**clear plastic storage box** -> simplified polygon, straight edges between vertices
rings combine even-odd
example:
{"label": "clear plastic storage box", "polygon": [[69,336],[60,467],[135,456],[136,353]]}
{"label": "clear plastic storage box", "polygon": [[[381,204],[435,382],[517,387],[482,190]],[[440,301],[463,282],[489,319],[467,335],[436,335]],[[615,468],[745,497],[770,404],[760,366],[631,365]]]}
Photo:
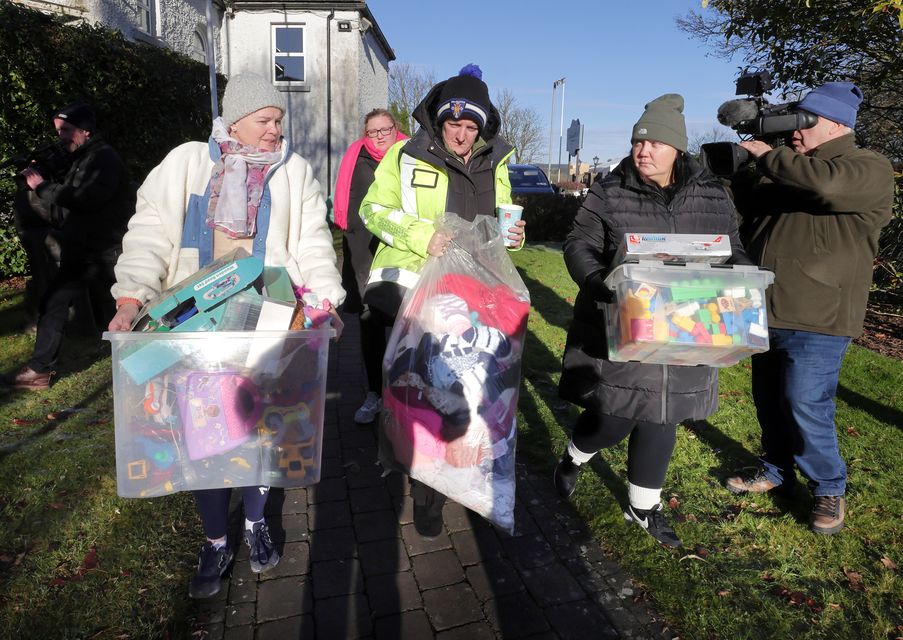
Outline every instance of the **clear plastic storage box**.
{"label": "clear plastic storage box", "polygon": [[261,485],[285,487],[307,486],[320,480],[328,346],[334,330],[329,328],[299,331],[213,332],[108,332],[103,335],[112,345],[117,486],[120,497],[152,497],[188,490]]}
{"label": "clear plastic storage box", "polygon": [[769,345],[764,291],[773,281],[773,273],[754,266],[736,265],[713,265],[704,263],[668,264],[658,261],[641,261],[618,265],[606,278],[606,285],[615,292],[615,302],[605,305],[609,358],[614,361],[633,361],[679,365],[729,366],[754,353],[766,351]]}

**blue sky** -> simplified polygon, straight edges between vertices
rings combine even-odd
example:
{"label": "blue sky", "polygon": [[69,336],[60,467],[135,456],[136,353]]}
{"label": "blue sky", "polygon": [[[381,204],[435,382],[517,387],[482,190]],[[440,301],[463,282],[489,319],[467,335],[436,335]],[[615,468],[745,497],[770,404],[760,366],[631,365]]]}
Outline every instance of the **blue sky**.
{"label": "blue sky", "polygon": [[[715,113],[721,103],[734,97],[734,84],[743,60],[726,61],[706,55],[711,50],[677,29],[674,18],[691,10],[704,11],[699,0],[614,0],[573,4],[495,0],[445,2],[433,0],[368,0],[368,5],[400,61],[434,71],[438,81],[455,74],[467,62],[480,64],[493,97],[500,88],[512,91],[522,105],[535,107],[543,124],[545,141],[541,147],[539,163],[547,162],[553,81],[566,76],[564,92],[564,129],[576,118],[584,125],[584,148],[580,151],[581,160],[619,158],[627,153],[631,128],[642,112],[645,103],[663,93],[674,92],[684,95],[688,137],[711,131],[717,124]],[[557,163],[560,122],[561,87],[555,93],[552,161]],[[563,144],[562,159],[568,154]]]}

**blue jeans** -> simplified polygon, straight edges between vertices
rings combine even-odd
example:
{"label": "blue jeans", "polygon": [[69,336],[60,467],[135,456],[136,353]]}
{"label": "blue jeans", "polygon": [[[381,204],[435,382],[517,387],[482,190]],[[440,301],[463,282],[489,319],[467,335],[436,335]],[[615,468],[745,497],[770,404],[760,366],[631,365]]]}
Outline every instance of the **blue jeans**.
{"label": "blue jeans", "polygon": [[770,351],[752,356],[752,392],[762,433],[763,463],[765,474],[771,481],[780,484],[794,482],[794,463],[808,480],[808,486],[815,496],[837,496],[845,494],[847,473],[845,463],[840,455],[834,421],[836,392],[840,368],[851,338],[797,330],[771,329],[769,333]]}

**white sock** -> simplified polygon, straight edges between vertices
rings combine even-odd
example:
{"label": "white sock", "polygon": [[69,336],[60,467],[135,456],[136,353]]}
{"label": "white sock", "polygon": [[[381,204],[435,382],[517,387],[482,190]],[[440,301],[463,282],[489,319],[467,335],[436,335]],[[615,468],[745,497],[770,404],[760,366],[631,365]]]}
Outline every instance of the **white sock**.
{"label": "white sock", "polygon": [[567,451],[576,466],[578,466],[589,461],[595,454],[595,452],[590,453],[586,453],[580,450],[574,445],[573,440],[568,442]]}
{"label": "white sock", "polygon": [[215,549],[219,550],[225,547],[227,543],[227,536],[222,537],[217,539],[212,539],[208,538],[208,541],[212,544]]}
{"label": "white sock", "polygon": [[258,521],[251,521],[246,518],[245,521],[245,529],[251,531],[253,531],[253,525],[259,523],[263,523],[265,519],[261,519]]}
{"label": "white sock", "polygon": [[648,510],[661,502],[661,488],[646,488],[635,485],[628,482],[628,497],[630,505],[637,509]]}

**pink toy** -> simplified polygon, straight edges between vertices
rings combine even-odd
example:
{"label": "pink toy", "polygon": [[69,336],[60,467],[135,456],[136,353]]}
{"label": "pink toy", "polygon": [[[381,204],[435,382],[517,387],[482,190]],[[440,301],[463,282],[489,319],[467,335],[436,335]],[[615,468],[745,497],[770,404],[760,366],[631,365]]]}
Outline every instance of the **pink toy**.
{"label": "pink toy", "polygon": [[220,372],[193,372],[177,375],[175,385],[189,460],[198,460],[230,451],[247,441],[262,413],[263,407],[257,388],[250,380],[234,372],[224,371]]}

